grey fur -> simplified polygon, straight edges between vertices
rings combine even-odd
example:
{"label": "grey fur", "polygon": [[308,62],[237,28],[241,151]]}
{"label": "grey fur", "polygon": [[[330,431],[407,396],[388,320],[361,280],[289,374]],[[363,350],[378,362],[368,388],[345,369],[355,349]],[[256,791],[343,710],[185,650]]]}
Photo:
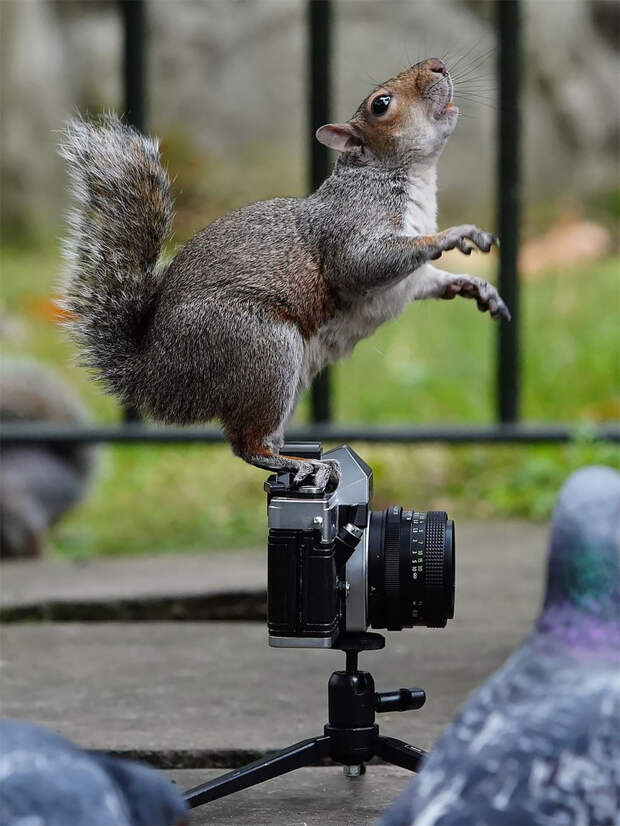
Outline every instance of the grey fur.
{"label": "grey fur", "polygon": [[74,119],[68,124],[59,148],[60,155],[68,161],[75,206],[69,217],[70,232],[65,244],[67,271],[64,307],[74,319],[70,327],[80,345],[84,363],[96,368],[109,389],[127,403],[132,401],[144,362],[141,347],[145,327],[159,291],[158,255],[171,226],[172,212],[168,178],[160,163],[157,142],[143,137],[111,115],[105,115],[96,124]]}
{"label": "grey fur", "polygon": [[[217,220],[193,238],[168,266],[158,271],[155,260],[171,221],[170,185],[158,159],[156,143],[140,136],[110,115],[98,124],[70,123],[60,153],[68,160],[78,207],[69,244],[67,303],[87,364],[97,369],[112,393],[160,421],[186,424],[219,418],[237,454],[260,467],[294,470],[298,482],[317,472],[319,485],[338,482],[338,468],[278,456],[285,426],[302,391],[322,367],[350,352],[358,341],[417,298],[471,295],[495,316],[508,312],[493,287],[470,276],[453,276],[429,266],[428,261],[455,247],[468,254],[473,244],[486,252],[497,239],[469,224],[436,234],[436,162],[457,118],[445,112],[452,84],[431,58],[387,82],[412,98],[402,106],[400,137],[386,139],[383,126],[383,149],[357,137],[319,190],[307,198],[281,198],[252,204]],[[363,103],[353,120],[340,129],[352,132],[362,121]]]}

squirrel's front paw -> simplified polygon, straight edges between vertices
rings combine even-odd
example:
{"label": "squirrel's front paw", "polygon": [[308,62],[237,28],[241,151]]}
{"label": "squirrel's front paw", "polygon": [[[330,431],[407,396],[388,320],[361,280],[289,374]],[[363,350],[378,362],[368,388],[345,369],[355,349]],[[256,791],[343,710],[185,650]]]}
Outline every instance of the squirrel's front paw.
{"label": "squirrel's front paw", "polygon": [[314,477],[313,481],[313,485],[321,490],[333,490],[338,486],[341,476],[340,465],[337,460],[329,460],[309,460],[300,462],[299,467],[293,480],[295,485],[300,485],[306,482],[310,477]]}
{"label": "squirrel's front paw", "polygon": [[464,254],[469,255],[475,247],[486,253],[490,251],[491,247],[495,246],[499,247],[499,240],[496,236],[477,227],[472,225],[466,225],[455,227],[447,231],[446,245],[445,250],[457,248]]}
{"label": "squirrel's front paw", "polygon": [[453,299],[457,295],[475,299],[479,310],[483,312],[488,310],[493,318],[497,320],[502,317],[509,321],[511,320],[510,312],[494,286],[482,279],[474,276],[463,275],[452,278],[446,286],[442,297],[446,299]]}

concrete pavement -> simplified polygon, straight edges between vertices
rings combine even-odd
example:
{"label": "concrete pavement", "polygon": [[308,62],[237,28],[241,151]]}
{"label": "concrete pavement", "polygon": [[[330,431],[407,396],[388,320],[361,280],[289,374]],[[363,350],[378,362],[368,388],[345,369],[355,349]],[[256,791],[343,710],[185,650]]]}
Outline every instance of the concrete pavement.
{"label": "concrete pavement", "polygon": [[[327,716],[326,684],[330,673],[344,665],[340,652],[268,648],[264,622],[192,621],[210,615],[205,605],[221,604],[225,619],[247,619],[247,594],[254,594],[253,617],[264,616],[264,552],[231,553],[99,561],[82,566],[51,562],[4,564],[0,570],[2,606],[11,621],[0,626],[0,713],[44,724],[84,746],[125,754],[167,769],[183,789],[272,751],[321,732]],[[444,629],[416,629],[389,633],[385,650],[360,655],[360,667],[372,671],[378,690],[419,685],[427,691],[428,701],[421,710],[377,716],[382,732],[428,749],[470,691],[499,666],[529,631],[538,611],[544,580],[546,529],[522,523],[457,524],[457,617]],[[321,766],[303,769],[195,810],[191,824],[259,826],[303,823],[324,826],[371,823],[407,783],[410,775],[400,769],[372,764],[362,779],[343,778],[340,767]],[[15,622],[21,617],[64,616],[69,622]],[[168,622],[170,604],[186,622]],[[123,622],[129,605],[131,619],[160,621]],[[80,622],[104,617],[116,622]]]}

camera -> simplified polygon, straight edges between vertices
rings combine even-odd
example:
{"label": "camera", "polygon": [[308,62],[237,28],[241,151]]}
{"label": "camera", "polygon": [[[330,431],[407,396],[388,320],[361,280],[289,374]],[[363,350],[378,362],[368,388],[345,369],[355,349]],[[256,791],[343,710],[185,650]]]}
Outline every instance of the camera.
{"label": "camera", "polygon": [[269,645],[276,647],[341,648],[350,636],[364,634],[368,628],[394,630],[417,626],[442,627],[454,616],[455,556],[455,526],[444,511],[419,512],[399,506],[390,506],[381,511],[369,510],[372,494],[372,470],[354,450],[345,445],[323,453],[319,444],[285,445],[281,452],[303,458],[335,459],[340,463],[341,480],[333,492],[322,491],[309,485],[295,486],[289,473],[273,474],[266,483],[269,534],[268,545],[268,619]]}

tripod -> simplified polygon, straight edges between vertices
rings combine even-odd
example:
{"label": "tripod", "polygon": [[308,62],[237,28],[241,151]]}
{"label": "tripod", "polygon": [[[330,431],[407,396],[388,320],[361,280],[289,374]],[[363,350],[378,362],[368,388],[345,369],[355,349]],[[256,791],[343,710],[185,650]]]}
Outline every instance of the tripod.
{"label": "tripod", "polygon": [[193,808],[329,757],[336,762],[344,764],[346,776],[361,775],[365,770],[364,763],[374,756],[380,757],[387,762],[416,772],[425,752],[397,739],[380,735],[378,726],[374,721],[376,712],[401,711],[420,708],[425,702],[425,692],[418,688],[376,693],[373,677],[369,672],[357,670],[359,651],[384,648],[385,640],[379,633],[342,635],[335,646],[346,653],[346,670],[332,673],[328,685],[328,723],[324,728],[324,734],[301,741],[283,750],[226,773],[210,781],[187,790],[184,795],[189,807]]}

